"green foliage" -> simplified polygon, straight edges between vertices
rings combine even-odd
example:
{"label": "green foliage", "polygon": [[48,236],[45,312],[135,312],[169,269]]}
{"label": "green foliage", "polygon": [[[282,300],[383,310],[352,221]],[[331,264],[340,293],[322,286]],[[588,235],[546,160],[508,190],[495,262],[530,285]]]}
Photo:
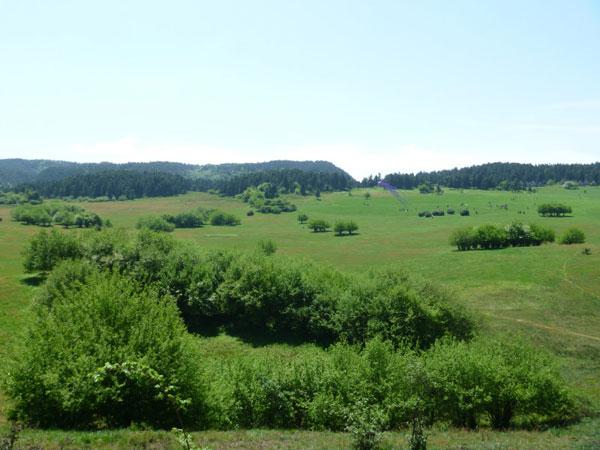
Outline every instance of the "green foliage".
{"label": "green foliage", "polygon": [[27,272],[42,271],[40,272],[50,271],[60,261],[66,259],[73,259],[81,256],[81,250],[80,245],[76,237],[70,234],[62,233],[57,230],[52,230],[49,232],[42,230],[30,240],[23,253],[24,259],[23,265]]}
{"label": "green foliage", "polygon": [[194,211],[183,212],[178,214],[172,215],[164,215],[162,216],[166,221],[171,223],[177,228],[194,228],[201,227],[204,223],[206,219],[206,213],[202,210],[198,210]]}
{"label": "green foliage", "polygon": [[491,225],[482,225],[478,227],[469,227],[456,230],[450,235],[450,244],[456,246],[458,250],[491,249],[503,248],[509,246],[524,246],[539,245],[546,242],[553,242],[555,238],[554,231],[535,224],[526,226],[519,222],[514,222],[504,229]]}
{"label": "green foliage", "polygon": [[292,212],[296,210],[296,206],[286,200],[279,197],[279,194],[275,186],[270,183],[263,183],[256,187],[249,187],[241,194],[239,196],[244,202],[248,203],[259,212],[267,214],[267,213],[278,214],[285,212]]}
{"label": "green foliage", "polygon": [[307,222],[309,218],[308,215],[302,213],[298,215],[298,219],[297,219],[299,223],[303,224]]}
{"label": "green foliage", "polygon": [[358,226],[355,222],[350,220],[351,221],[336,221],[334,225],[334,231],[336,235],[341,236],[347,233],[351,235],[358,230]]}
{"label": "green foliage", "polygon": [[543,216],[549,216],[554,217],[563,216],[566,214],[571,214],[573,209],[569,206],[561,203],[546,203],[538,206],[538,213]]}
{"label": "green foliage", "polygon": [[263,253],[268,256],[269,255],[274,254],[277,250],[277,246],[274,241],[270,240],[263,240],[259,241],[258,246],[262,253]]}
{"label": "green foliage", "polygon": [[241,220],[236,216],[232,214],[216,211],[211,214],[210,219],[210,224],[214,226],[235,226],[240,224]]}
{"label": "green foliage", "polygon": [[[154,290],[143,288],[121,276],[93,271],[85,276],[85,282],[69,286],[66,279],[62,281],[61,291],[48,305],[38,308],[38,320],[32,325],[24,346],[24,351],[12,372],[8,392],[13,401],[12,417],[43,426],[70,428],[125,427],[135,423],[144,423],[160,427],[168,427],[178,424],[178,415],[187,423],[200,424],[202,420],[203,390],[195,355],[174,303],[169,297],[159,297]],[[78,278],[82,272],[79,268],[72,278]]]}
{"label": "green foliage", "polygon": [[16,206],[11,212],[14,220],[27,224],[43,226],[50,226],[53,224],[63,225],[66,229],[73,226],[80,228],[88,228],[92,227],[99,228],[103,227],[103,221],[97,214],[86,212],[83,208],[73,205],[55,202],[32,205],[29,204]]}
{"label": "green foliage", "polygon": [[564,232],[561,236],[559,240],[560,244],[564,244],[567,245],[585,243],[585,235],[583,231],[578,228],[572,227]]}
{"label": "green foliage", "polygon": [[461,217],[462,216],[470,216],[470,211],[467,209],[461,209],[459,213]]}
{"label": "green foliage", "polygon": [[454,426],[476,428],[485,417],[495,429],[504,429],[514,424],[517,415],[523,423],[559,422],[573,419],[573,400],[550,357],[545,353],[518,340],[480,340],[469,343],[461,343],[449,341],[436,343],[424,356],[426,379],[424,385],[418,388],[430,395],[429,414],[435,420],[449,420]]}
{"label": "green foliage", "polygon": [[157,216],[146,216],[139,219],[136,225],[137,229],[146,229],[157,232],[171,232],[175,229],[175,225],[171,222],[167,220],[163,217]]}
{"label": "green foliage", "polygon": [[309,222],[308,227],[314,232],[325,232],[330,228],[330,224],[326,221],[322,219],[313,219]]}
{"label": "green foliage", "polygon": [[434,186],[428,183],[422,183],[417,186],[417,188],[421,194],[426,194],[433,193],[434,191]]}

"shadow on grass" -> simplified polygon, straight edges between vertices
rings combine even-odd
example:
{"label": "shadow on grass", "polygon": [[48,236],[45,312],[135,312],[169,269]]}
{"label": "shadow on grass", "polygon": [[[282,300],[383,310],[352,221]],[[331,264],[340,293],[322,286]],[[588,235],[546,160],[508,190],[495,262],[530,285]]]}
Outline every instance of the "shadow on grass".
{"label": "shadow on grass", "polygon": [[265,329],[264,327],[253,327],[246,324],[223,323],[216,320],[212,321],[206,320],[186,320],[186,324],[189,332],[204,337],[215,337],[224,333],[230,336],[238,338],[244,342],[254,347],[260,347],[275,344],[284,344],[295,346],[310,343],[324,347],[330,345],[335,340],[332,338],[324,337],[321,339],[306,339],[306,333],[275,331]]}
{"label": "shadow on grass", "polygon": [[39,286],[45,282],[47,278],[47,274],[43,273],[39,273],[39,274],[24,276],[20,281],[24,285],[36,287]]}

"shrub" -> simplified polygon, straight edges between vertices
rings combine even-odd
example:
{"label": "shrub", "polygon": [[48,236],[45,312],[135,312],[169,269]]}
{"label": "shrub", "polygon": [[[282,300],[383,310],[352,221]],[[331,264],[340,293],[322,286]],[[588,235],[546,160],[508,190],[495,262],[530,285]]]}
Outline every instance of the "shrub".
{"label": "shrub", "polygon": [[448,215],[453,215],[455,214],[455,210],[452,208],[448,208],[446,212],[447,212]]}
{"label": "shrub", "polygon": [[431,212],[432,216],[444,216],[445,214],[446,213],[442,210],[435,210]]}
{"label": "shrub", "polygon": [[572,419],[573,399],[552,360],[547,354],[520,341],[507,339],[495,340],[480,339],[470,343],[438,342],[425,355],[426,387],[430,396],[430,413],[438,420],[449,420],[454,426],[476,428],[483,416],[487,416],[493,429],[505,429],[512,425],[517,415],[524,422],[559,422]]}
{"label": "shrub", "polygon": [[305,214],[299,214],[298,217],[298,222],[302,224],[306,223],[308,221],[309,217]]}
{"label": "shrub", "polygon": [[187,211],[189,212],[184,212],[174,215],[163,215],[162,218],[169,222],[173,224],[175,228],[194,228],[201,227],[204,223],[204,215],[200,212]]}
{"label": "shrub", "polygon": [[14,403],[11,417],[47,427],[75,428],[126,427],[134,423],[145,423],[159,427],[170,427],[178,424],[178,414],[186,423],[198,425],[202,418],[203,395],[202,384],[198,378],[199,368],[194,364],[197,359],[175,306],[170,298],[157,296],[155,291],[141,289],[130,281],[120,276],[94,272],[86,277],[85,283],[66,288],[50,307],[38,309],[39,318],[33,325],[25,343],[24,350],[8,384],[8,392]]}
{"label": "shrub", "polygon": [[66,259],[73,259],[81,256],[81,248],[76,237],[67,233],[62,233],[56,230],[51,230],[49,233],[43,229],[29,241],[24,251],[24,267],[27,272],[42,271],[51,271],[59,261]]}
{"label": "shrub", "polygon": [[155,216],[147,216],[139,219],[137,223],[136,228],[141,229],[146,229],[151,230],[157,232],[171,232],[175,229],[175,225],[167,220],[163,217]]}
{"label": "shrub", "polygon": [[555,232],[552,230],[536,224],[531,224],[529,228],[531,239],[534,245],[538,245],[542,243],[549,242],[555,242]]}
{"label": "shrub", "polygon": [[252,216],[254,215],[254,211],[252,210],[248,210],[246,213],[247,216]]}
{"label": "shrub", "polygon": [[314,232],[323,232],[327,231],[330,227],[330,224],[326,221],[322,219],[314,219],[309,222],[309,223],[308,227]]}
{"label": "shrub", "polygon": [[277,249],[277,246],[274,241],[270,240],[260,240],[258,244],[260,250],[266,255],[270,255],[275,253]]}
{"label": "shrub", "polygon": [[469,250],[477,248],[477,241],[476,236],[472,227],[469,227],[456,230],[451,234],[450,239],[450,244],[457,246],[458,250],[461,251]]}
{"label": "shrub", "polygon": [[470,216],[470,211],[467,209],[461,209],[459,213],[461,217],[462,216]]}
{"label": "shrub", "polygon": [[210,224],[214,226],[235,226],[240,224],[241,222],[239,218],[232,214],[220,212],[217,211],[212,214],[210,218]]}
{"label": "shrub", "polygon": [[434,215],[429,211],[422,211],[418,213],[418,216],[421,217],[431,218]]}
{"label": "shrub", "polygon": [[583,231],[577,228],[572,227],[566,230],[561,236],[559,242],[566,245],[585,243],[585,235]]}
{"label": "shrub", "polygon": [[481,225],[475,229],[475,237],[477,243],[481,249],[497,249],[506,247],[509,244],[507,231],[493,225]]}

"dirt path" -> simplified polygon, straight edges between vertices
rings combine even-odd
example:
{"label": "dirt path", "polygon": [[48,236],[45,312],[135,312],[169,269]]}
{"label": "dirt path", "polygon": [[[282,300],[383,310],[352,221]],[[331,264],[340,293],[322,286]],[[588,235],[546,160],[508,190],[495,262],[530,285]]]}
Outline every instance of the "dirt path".
{"label": "dirt path", "polygon": [[500,316],[492,313],[484,313],[488,316],[493,318],[511,321],[523,324],[528,326],[546,330],[551,332],[556,333],[580,337],[600,342],[600,337],[585,334],[576,332],[566,329],[547,325],[523,319],[518,319],[504,316]]}

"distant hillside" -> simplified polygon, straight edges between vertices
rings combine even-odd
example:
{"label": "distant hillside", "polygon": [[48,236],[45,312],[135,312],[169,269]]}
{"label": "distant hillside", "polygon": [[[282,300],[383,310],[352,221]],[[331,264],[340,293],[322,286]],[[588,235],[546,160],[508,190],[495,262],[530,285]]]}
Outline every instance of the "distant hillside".
{"label": "distant hillside", "polygon": [[[462,168],[429,172],[409,173],[397,173],[389,174],[384,177],[385,181],[401,189],[412,189],[423,183],[437,184],[455,188],[502,189],[521,189],[534,186],[540,186],[552,182],[572,181],[583,184],[600,184],[600,163],[584,164],[544,164],[540,165],[496,162],[492,163]],[[379,180],[376,176],[362,180],[361,185],[366,186],[375,186]]]}
{"label": "distant hillside", "polygon": [[0,186],[8,187],[26,183],[27,184],[56,181],[75,176],[115,170],[121,170],[151,172],[161,172],[193,179],[221,180],[248,173],[278,170],[298,170],[317,173],[340,174],[352,180],[350,175],[330,162],[324,161],[290,161],[284,160],[259,163],[233,163],[213,165],[198,165],[169,162],[128,163],[118,164],[106,162],[96,163],[79,163],[63,161],[45,160],[3,159],[0,163]]}

